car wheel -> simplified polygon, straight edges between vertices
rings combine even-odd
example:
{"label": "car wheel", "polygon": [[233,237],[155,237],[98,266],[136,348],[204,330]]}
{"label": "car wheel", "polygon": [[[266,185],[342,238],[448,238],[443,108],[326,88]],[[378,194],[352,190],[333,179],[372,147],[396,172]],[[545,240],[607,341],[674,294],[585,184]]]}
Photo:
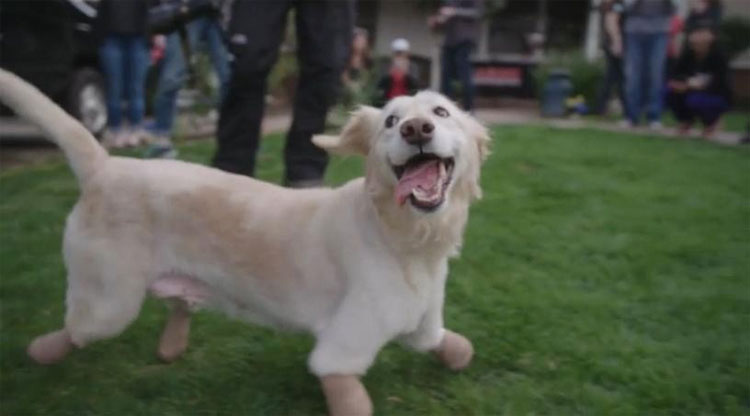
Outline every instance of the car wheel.
{"label": "car wheel", "polygon": [[103,77],[95,70],[87,68],[76,71],[74,75],[68,91],[68,111],[76,118],[93,134],[98,137],[102,135],[106,127],[108,117]]}

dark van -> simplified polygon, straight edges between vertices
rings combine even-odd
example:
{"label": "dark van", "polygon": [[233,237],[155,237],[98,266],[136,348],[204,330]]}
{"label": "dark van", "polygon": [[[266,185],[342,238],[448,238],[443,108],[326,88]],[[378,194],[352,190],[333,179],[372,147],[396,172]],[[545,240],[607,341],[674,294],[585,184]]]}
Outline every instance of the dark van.
{"label": "dark van", "polygon": [[[94,21],[96,17],[96,0],[0,0],[0,66],[24,78],[54,100],[84,124],[94,135],[100,135],[106,127],[107,115],[104,81],[98,60],[97,41],[94,31]],[[2,114],[9,115],[9,110],[4,108]]]}

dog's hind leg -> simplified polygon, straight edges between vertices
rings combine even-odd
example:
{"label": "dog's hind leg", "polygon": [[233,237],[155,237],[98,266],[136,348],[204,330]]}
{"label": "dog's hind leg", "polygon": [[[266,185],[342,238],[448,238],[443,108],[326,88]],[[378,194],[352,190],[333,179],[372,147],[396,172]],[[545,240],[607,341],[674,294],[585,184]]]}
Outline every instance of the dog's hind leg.
{"label": "dog's hind leg", "polygon": [[164,362],[171,362],[178,358],[186,349],[188,345],[188,341],[190,325],[190,311],[187,302],[180,299],[175,299],[169,317],[161,335],[157,352],[157,354]]}
{"label": "dog's hind leg", "polygon": [[112,272],[95,276],[97,269],[90,269],[80,274],[74,274],[72,269],[68,279],[67,306],[64,328],[38,337],[30,344],[27,350],[30,357],[40,364],[52,364],[62,359],[75,347],[81,348],[94,341],[113,337],[121,333],[135,318],[140,310],[145,293],[145,282],[141,278],[134,276],[125,270],[121,270],[116,274]]}
{"label": "dog's hind leg", "polygon": [[191,310],[198,308],[211,298],[211,291],[209,287],[194,277],[177,273],[168,273],[160,276],[149,286],[150,293],[157,298],[164,299],[171,303],[172,309],[160,339],[157,355],[165,362],[171,362],[178,358],[187,348],[189,335]]}
{"label": "dog's hind leg", "polygon": [[73,348],[72,342],[68,333],[64,328],[38,337],[34,339],[27,349],[28,355],[38,363],[46,365],[58,362],[67,356]]}

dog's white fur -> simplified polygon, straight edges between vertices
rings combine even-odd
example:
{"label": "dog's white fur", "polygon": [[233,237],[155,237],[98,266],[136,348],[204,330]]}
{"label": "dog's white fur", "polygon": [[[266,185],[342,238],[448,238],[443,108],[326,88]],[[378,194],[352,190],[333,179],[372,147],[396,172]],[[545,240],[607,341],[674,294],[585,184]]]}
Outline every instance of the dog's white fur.
{"label": "dog's white fur", "polygon": [[[11,74],[0,70],[0,98],[22,116],[41,126],[66,154],[81,186],[81,197],[68,218],[64,238],[64,256],[68,274],[67,308],[64,329],[74,345],[81,347],[93,341],[120,334],[136,316],[149,289],[161,279],[176,279],[203,289],[204,305],[252,322],[313,333],[317,342],[308,362],[312,372],[320,377],[333,374],[363,375],[384,344],[395,338],[419,351],[436,350],[444,337],[442,310],[449,257],[458,252],[470,202],[480,196],[479,169],[490,142],[484,127],[437,93],[425,92],[393,100],[382,110],[366,107],[355,112],[340,136],[316,136],[315,143],[333,152],[366,154],[366,177],[351,181],[337,189],[291,190],[207,167],[175,161],[149,161],[109,156],[84,128],[35,89]],[[455,169],[446,200],[436,212],[425,213],[408,204],[399,206],[392,195],[397,181],[390,164],[402,164],[419,150],[401,140],[397,127],[385,128],[384,121],[388,115],[397,115],[401,121],[414,117],[429,118],[436,126],[434,138],[423,150],[455,159]],[[439,105],[451,114],[443,119],[432,112]]]}

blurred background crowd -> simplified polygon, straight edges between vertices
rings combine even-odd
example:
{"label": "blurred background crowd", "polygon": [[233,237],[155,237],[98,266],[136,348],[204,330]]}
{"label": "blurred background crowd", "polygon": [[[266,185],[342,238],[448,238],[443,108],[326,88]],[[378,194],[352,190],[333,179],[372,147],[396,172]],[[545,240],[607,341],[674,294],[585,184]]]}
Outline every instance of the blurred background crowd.
{"label": "blurred background crowd", "polygon": [[660,131],[665,110],[675,118],[679,135],[694,131],[710,138],[720,126],[722,114],[733,108],[746,108],[750,99],[750,7],[745,0],[418,0],[407,1],[365,0],[304,1],[295,0],[49,0],[28,2],[1,0],[2,42],[1,65],[30,80],[66,107],[110,147],[144,146],[145,157],[176,157],[173,139],[179,132],[175,122],[180,114],[197,114],[215,133],[218,145],[212,164],[228,171],[252,176],[264,113],[289,112],[293,115],[284,150],[285,185],[300,187],[320,185],[327,161],[326,154],[312,145],[310,138],[331,123],[341,123],[348,111],[361,104],[383,106],[389,99],[428,88],[438,90],[459,102],[467,110],[515,105],[509,98],[539,99],[542,116],[594,114],[609,120],[619,119],[622,129],[643,125]]}

